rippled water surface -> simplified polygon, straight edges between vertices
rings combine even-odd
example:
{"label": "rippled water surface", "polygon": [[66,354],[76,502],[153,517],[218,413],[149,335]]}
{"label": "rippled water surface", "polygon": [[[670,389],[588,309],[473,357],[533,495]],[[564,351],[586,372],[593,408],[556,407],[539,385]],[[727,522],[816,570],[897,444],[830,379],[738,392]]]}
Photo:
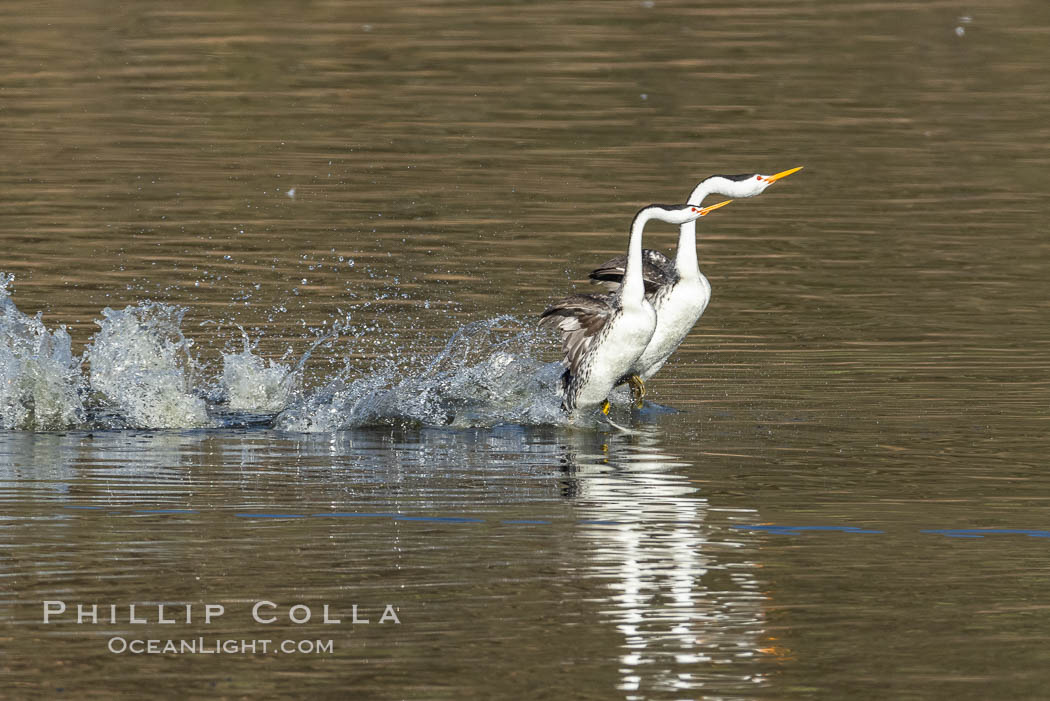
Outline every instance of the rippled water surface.
{"label": "rippled water surface", "polygon": [[[1045,698],[1050,681],[1050,479],[1047,475],[1050,320],[1047,172],[1050,167],[1050,5],[1006,0],[987,10],[954,2],[597,2],[504,4],[327,2],[13,3],[0,5],[0,241],[0,649],[3,697],[730,699]],[[698,180],[713,173],[774,172],[806,166],[756,199],[737,201],[700,222],[698,256],[715,290],[709,310],[669,365],[649,383],[651,405],[636,412],[617,394],[615,419],[636,431],[622,434],[591,420],[571,427],[558,414],[556,339],[533,328],[537,312],[584,281],[591,267],[624,250],[630,217],[644,203],[683,201]],[[323,642],[328,650],[236,654],[113,653],[114,640]],[[676,231],[652,225],[646,244],[671,251]],[[77,619],[76,606],[97,604],[98,623]],[[67,606],[44,624],[44,601]]]}

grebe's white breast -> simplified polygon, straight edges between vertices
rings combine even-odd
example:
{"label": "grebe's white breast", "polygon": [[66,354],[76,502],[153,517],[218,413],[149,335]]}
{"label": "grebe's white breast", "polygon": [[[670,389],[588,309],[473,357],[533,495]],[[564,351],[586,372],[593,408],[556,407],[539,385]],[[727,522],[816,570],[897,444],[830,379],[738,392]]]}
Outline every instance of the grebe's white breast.
{"label": "grebe's white breast", "polygon": [[654,304],[657,315],[657,325],[652,338],[633,368],[642,379],[646,380],[660,370],[706,310],[711,298],[711,285],[703,273],[699,273],[695,279],[679,279],[674,285],[660,289],[654,296]]}
{"label": "grebe's white breast", "polygon": [[575,401],[579,407],[599,403],[606,399],[616,384],[638,361],[644,350],[650,344],[658,322],[656,310],[648,300],[643,299],[641,305],[625,305],[607,327],[590,352],[591,357],[586,359],[588,377]]}

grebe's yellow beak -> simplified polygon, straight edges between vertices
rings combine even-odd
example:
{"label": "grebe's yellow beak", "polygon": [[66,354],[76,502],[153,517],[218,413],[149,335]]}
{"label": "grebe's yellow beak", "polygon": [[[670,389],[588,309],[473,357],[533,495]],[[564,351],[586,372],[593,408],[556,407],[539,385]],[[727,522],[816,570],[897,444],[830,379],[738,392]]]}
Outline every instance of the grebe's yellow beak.
{"label": "grebe's yellow beak", "polygon": [[728,204],[734,200],[727,200],[707,207],[702,208],[700,211],[700,216],[705,216],[712,211],[722,207]]}
{"label": "grebe's yellow beak", "polygon": [[771,183],[788,176],[804,168],[802,166],[791,169],[766,177],[765,179]]}

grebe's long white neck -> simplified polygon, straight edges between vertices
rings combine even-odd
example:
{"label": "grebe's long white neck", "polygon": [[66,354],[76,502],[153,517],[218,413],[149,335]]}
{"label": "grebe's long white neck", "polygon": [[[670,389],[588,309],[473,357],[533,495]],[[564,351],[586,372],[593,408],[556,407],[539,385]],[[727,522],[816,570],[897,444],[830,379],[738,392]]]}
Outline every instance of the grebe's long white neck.
{"label": "grebe's long white neck", "polygon": [[[647,222],[653,219],[659,219],[671,224],[686,225],[716,209],[727,204],[733,200],[728,200],[706,208],[689,204],[681,205],[651,205],[640,210],[633,220],[626,264],[621,289],[622,304],[640,304],[644,296],[644,284],[642,272],[642,233]],[[695,229],[693,229],[693,236],[695,241]]]}
{"label": "grebe's long white neck", "polygon": [[699,278],[699,266],[696,248],[696,220],[681,225],[675,260],[676,269],[682,278],[691,280]]}
{"label": "grebe's long white neck", "polygon": [[[676,268],[682,279],[696,280],[700,277],[698,258],[696,248],[696,221],[692,220],[681,225],[675,260]],[[745,197],[752,196],[751,188],[742,186],[741,182],[725,176],[716,175],[705,179],[695,187],[688,200],[688,204],[698,206],[702,205],[704,199],[708,196],[714,194],[736,197]]]}
{"label": "grebe's long white neck", "polygon": [[[696,186],[688,199],[688,205],[701,206],[705,198],[713,193],[733,198],[747,198],[760,194],[774,182],[802,169],[801,166],[772,175],[751,174],[731,175],[716,175],[706,178]],[[696,250],[696,220],[681,224],[678,246],[676,253],[676,267],[680,277],[697,280],[700,274]]]}
{"label": "grebe's long white neck", "polygon": [[644,296],[644,283],[642,273],[642,236],[645,226],[652,218],[666,218],[660,216],[667,211],[657,206],[649,206],[639,211],[635,216],[632,223],[627,258],[621,290],[621,299],[623,303],[640,305]]}

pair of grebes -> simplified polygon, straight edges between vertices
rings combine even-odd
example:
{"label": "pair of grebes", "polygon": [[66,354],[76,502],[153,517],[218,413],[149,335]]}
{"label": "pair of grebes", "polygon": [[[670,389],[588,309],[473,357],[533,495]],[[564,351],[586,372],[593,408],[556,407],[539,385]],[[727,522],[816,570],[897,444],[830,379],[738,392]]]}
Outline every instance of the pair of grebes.
{"label": "pair of grebes", "polygon": [[[697,184],[685,205],[652,204],[638,211],[632,223],[627,254],[606,262],[589,274],[592,281],[607,287],[608,293],[573,295],[554,303],[541,316],[540,323],[560,329],[566,369],[561,379],[562,406],[570,415],[598,409],[606,416],[610,409],[608,397],[617,385],[629,384],[635,406],[642,408],[646,381],[659,371],[689,333],[708,305],[712,287],[699,268],[696,250],[696,221],[733,200],[728,200],[706,207],[700,205],[708,195],[717,194],[732,198],[747,198],[763,193],[772,183],[800,170],[801,166],[775,174],[714,175]],[[655,250],[641,248],[644,225],[655,219],[681,226],[674,260]]]}

